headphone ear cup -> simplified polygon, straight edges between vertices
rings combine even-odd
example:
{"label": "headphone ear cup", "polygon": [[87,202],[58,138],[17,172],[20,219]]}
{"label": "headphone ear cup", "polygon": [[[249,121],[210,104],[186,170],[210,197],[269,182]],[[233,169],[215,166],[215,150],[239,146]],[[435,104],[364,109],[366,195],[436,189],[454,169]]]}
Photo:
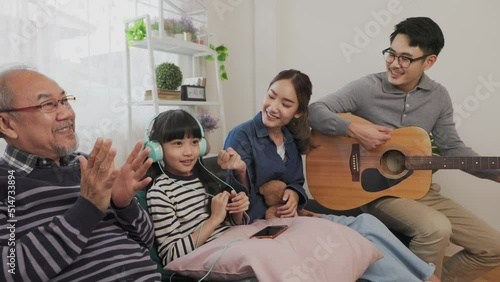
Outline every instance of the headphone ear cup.
{"label": "headphone ear cup", "polygon": [[193,116],[192,116],[193,118],[197,123],[200,129],[201,133],[201,138],[199,143],[200,145],[200,157],[202,157],[206,155],[208,150],[208,146],[207,141],[204,136],[204,130],[202,125],[198,119]]}
{"label": "headphone ear cup", "polygon": [[159,162],[163,160],[163,151],[162,146],[157,142],[153,141],[149,141],[145,144],[145,148],[150,148],[151,150],[149,154],[148,153],[148,158],[150,158],[154,161],[152,162]]}
{"label": "headphone ear cup", "polygon": [[201,138],[199,145],[200,143],[200,157],[202,157],[206,155],[207,151],[207,142],[205,138],[203,138],[205,137]]}

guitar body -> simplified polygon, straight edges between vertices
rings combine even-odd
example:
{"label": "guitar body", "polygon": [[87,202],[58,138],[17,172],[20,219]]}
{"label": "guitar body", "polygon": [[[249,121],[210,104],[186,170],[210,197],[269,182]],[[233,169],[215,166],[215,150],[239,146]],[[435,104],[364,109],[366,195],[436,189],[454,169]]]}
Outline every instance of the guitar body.
{"label": "guitar body", "polygon": [[[414,199],[422,198],[427,192],[431,184],[432,170],[420,170],[406,169],[404,156],[432,156],[430,137],[423,129],[416,127],[406,127],[393,130],[391,134],[391,139],[383,145],[371,151],[367,151],[352,138],[338,136],[326,135],[313,131],[312,136],[313,143],[316,147],[310,150],[306,157],[306,172],[308,187],[315,200],[325,207],[336,210],[347,210],[362,206],[376,199],[386,196],[390,196]],[[345,119],[362,123],[371,123],[361,118],[348,114],[339,114]]]}

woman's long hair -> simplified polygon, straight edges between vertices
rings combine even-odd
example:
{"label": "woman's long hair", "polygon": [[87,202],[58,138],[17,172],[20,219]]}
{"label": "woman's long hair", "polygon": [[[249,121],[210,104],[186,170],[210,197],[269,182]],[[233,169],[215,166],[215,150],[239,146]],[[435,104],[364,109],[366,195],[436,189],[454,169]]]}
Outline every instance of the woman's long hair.
{"label": "woman's long hair", "polygon": [[[199,124],[193,116],[184,110],[170,110],[159,114],[156,118],[149,133],[149,140],[163,144],[176,139],[182,139],[186,137],[191,138],[202,138],[202,129]],[[210,194],[215,195],[226,189],[225,184],[223,185],[214,179],[212,175],[202,166],[202,158],[200,157],[193,168],[193,174],[198,177],[205,188],[206,192]],[[163,173],[164,172],[160,169],[161,163],[157,162],[151,165],[146,175],[152,177],[153,180]],[[151,187],[153,181],[150,184],[147,188]],[[208,201],[210,209],[211,201]]]}
{"label": "woman's long hair", "polygon": [[297,70],[291,69],[282,71],[277,75],[276,75],[269,85],[269,89],[274,82],[281,80],[288,80],[293,84],[299,105],[297,112],[303,114],[298,118],[293,118],[286,126],[291,132],[301,154],[305,154],[311,147],[311,133],[308,121],[308,107],[312,92],[312,83],[307,75]]}

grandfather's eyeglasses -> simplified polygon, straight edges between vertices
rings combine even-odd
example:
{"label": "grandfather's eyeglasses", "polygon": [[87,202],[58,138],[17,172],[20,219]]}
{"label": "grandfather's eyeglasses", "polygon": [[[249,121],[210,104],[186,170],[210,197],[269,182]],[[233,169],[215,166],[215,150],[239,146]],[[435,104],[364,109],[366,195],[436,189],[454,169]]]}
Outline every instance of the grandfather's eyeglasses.
{"label": "grandfather's eyeglasses", "polygon": [[53,99],[47,100],[38,105],[34,106],[4,110],[0,111],[1,112],[12,112],[23,111],[40,109],[43,112],[49,113],[55,111],[60,103],[64,108],[71,108],[70,100],[71,101],[75,101],[77,97],[73,96],[66,96],[60,99]]}
{"label": "grandfather's eyeglasses", "polygon": [[390,49],[392,48],[387,48],[382,51],[385,61],[389,64],[393,63],[396,58],[398,59],[398,64],[403,68],[408,68],[412,62],[424,59],[431,54],[425,54],[422,56],[415,58],[410,58],[406,56],[398,56]]}

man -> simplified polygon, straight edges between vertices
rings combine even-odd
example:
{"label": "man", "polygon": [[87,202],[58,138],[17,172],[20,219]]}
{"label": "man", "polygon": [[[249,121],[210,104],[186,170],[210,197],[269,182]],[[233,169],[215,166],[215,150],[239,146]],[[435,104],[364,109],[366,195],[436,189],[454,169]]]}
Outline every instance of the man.
{"label": "man", "polygon": [[[365,149],[370,150],[382,145],[391,138],[391,129],[409,126],[418,126],[431,133],[443,156],[474,156],[478,155],[470,148],[465,146],[458,135],[453,118],[453,107],[447,90],[441,85],[431,80],[424,72],[433,66],[444,44],[444,38],[441,30],[437,24],[429,18],[420,17],[407,19],[396,25],[390,37],[391,46],[383,51],[386,64],[386,72],[369,75],[351,83],[309,106],[311,128],[326,134],[354,137]],[[410,245],[411,250],[425,261],[436,265],[435,273],[445,281],[471,281],[488,271],[500,265],[500,233],[457,203],[440,195],[440,185],[432,184],[426,196],[419,200],[413,200],[388,197],[376,200],[362,207],[364,211],[371,213],[383,221],[387,226],[412,238]],[[500,182],[499,170],[476,170],[468,172],[479,177]],[[372,125],[346,121],[335,113],[348,112],[371,121]],[[443,263],[445,250],[451,241],[465,248]]]}
{"label": "man", "polygon": [[135,192],[148,183],[151,178],[141,179],[151,164],[150,158],[145,162],[149,150],[141,150],[142,144],[138,142],[122,167],[117,169],[112,165],[117,151],[111,147],[111,141],[98,139],[88,159],[74,152],[78,147],[75,129],[75,114],[70,104],[75,98],[66,94],[56,82],[38,72],[23,67],[0,72],[0,134],[8,144],[0,163],[0,219],[1,281],[159,281],[160,277],[156,270],[156,264],[150,260],[149,249],[153,242],[152,224],[147,214],[133,199]]}

